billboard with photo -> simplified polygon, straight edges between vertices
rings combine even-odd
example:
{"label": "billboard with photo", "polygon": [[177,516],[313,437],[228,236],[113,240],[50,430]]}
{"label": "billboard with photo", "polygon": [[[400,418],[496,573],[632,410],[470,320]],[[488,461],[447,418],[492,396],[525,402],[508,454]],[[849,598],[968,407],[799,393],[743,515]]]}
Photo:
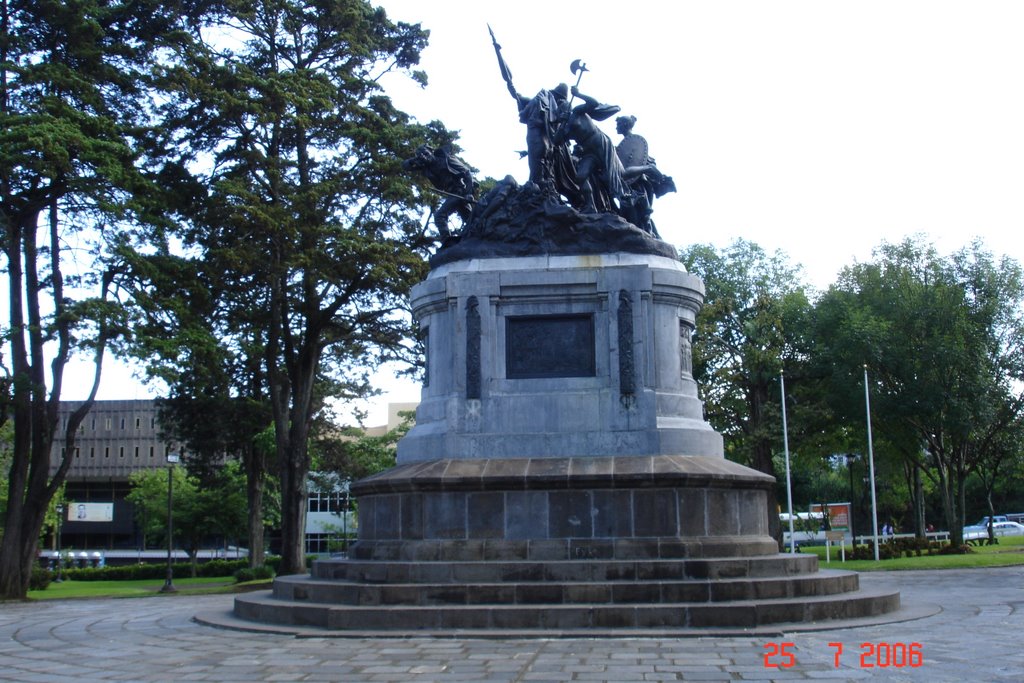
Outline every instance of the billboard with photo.
{"label": "billboard with photo", "polygon": [[109,522],[113,521],[113,503],[80,503],[70,502],[67,506],[67,516],[66,521],[71,522]]}
{"label": "billboard with photo", "polygon": [[[850,503],[827,503],[826,507],[831,530],[850,532],[850,519],[851,507]],[[814,513],[818,513],[822,512],[822,504],[810,505],[810,512]]]}

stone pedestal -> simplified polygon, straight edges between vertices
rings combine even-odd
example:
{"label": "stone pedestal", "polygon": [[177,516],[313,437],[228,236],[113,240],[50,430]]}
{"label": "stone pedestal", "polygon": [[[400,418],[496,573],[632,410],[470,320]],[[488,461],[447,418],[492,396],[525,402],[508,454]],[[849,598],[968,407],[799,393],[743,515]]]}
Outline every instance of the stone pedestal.
{"label": "stone pedestal", "polygon": [[398,463],[437,459],[574,457],[671,454],[722,457],[722,438],[705,421],[691,372],[689,343],[703,296],[703,284],[675,261],[664,257],[615,253],[593,256],[550,256],[462,261],[442,266],[413,291],[412,307],[427,349],[427,377],[414,428],[398,446]]}
{"label": "stone pedestal", "polygon": [[359,538],[347,559],[316,561],[311,576],[278,578],[272,594],[238,597],[235,614],[250,619],[333,629],[436,630],[479,628],[527,630],[751,628],[772,624],[877,615],[898,609],[899,595],[860,592],[856,573],[819,571],[814,555],[781,556],[768,532],[766,493],[775,479],[724,459],[721,437],[706,423],[691,369],[690,340],[703,295],[703,284],[674,260],[656,255],[612,253],[592,256],[535,256],[454,261],[439,266],[413,291],[412,306],[427,352],[427,373],[415,426],[398,445],[398,466],[352,486],[359,503]]}

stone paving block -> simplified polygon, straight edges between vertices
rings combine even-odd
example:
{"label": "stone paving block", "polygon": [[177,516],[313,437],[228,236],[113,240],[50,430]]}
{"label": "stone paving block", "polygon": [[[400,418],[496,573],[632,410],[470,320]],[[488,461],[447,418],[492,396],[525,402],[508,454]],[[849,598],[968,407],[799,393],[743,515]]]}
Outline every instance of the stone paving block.
{"label": "stone paving block", "polygon": [[632,496],[634,535],[638,537],[650,537],[675,536],[679,534],[678,524],[677,499],[676,491],[672,489],[656,489],[639,493]]}
{"label": "stone paving block", "polygon": [[[425,538],[450,539],[457,539],[466,538],[466,494],[461,492],[441,492],[425,496],[424,503],[423,526],[423,534]],[[373,535],[367,534],[368,539]]]}
{"label": "stone paving block", "polygon": [[563,586],[563,601],[566,603],[607,603],[612,602],[613,586],[605,583],[584,583],[582,584],[567,584]]}
{"label": "stone paving block", "polygon": [[485,542],[484,552],[484,556],[487,561],[497,562],[508,561],[523,561],[528,559],[529,549],[529,545],[526,540],[516,541],[517,540],[494,539]]}
{"label": "stone paving block", "polygon": [[594,627],[613,628],[632,628],[637,626],[637,607],[630,605],[625,605],[621,606],[598,606],[593,609],[591,622]]}
{"label": "stone paving block", "polygon": [[562,586],[557,584],[541,583],[534,584],[521,584],[516,587],[515,598],[515,602],[520,605],[531,604],[539,604],[554,605],[561,604],[564,598]]}
{"label": "stone paving block", "polygon": [[466,596],[465,601],[470,604],[512,604],[516,599],[516,592],[517,588],[515,585],[499,584],[473,584],[465,587],[466,591]]}
{"label": "stone paving block", "polygon": [[592,499],[589,491],[551,491],[548,495],[548,538],[589,538],[593,537]]}
{"label": "stone paving block", "polygon": [[618,604],[629,603],[652,603],[660,601],[661,595],[661,587],[660,583],[639,582],[635,583],[621,583],[611,584],[612,592],[612,601]]}
{"label": "stone paving block", "polygon": [[530,540],[529,544],[528,559],[532,561],[555,561],[568,559],[568,541],[565,539],[552,539],[550,540]]}
{"label": "stone paving block", "polygon": [[481,492],[467,494],[467,536],[472,539],[503,538],[505,533],[505,521],[506,517],[505,502],[505,493],[499,492]]}
{"label": "stone paving block", "polygon": [[588,582],[594,579],[594,572],[597,565],[593,563],[585,561],[572,561],[568,562],[557,562],[546,564],[545,567],[544,581],[551,582]]}
{"label": "stone paving block", "polygon": [[[576,560],[593,560],[612,559],[614,556],[614,543],[610,539],[604,538],[596,538],[594,539],[570,539],[569,544],[569,559]],[[601,535],[595,527],[595,536]],[[594,492],[596,497],[598,492]],[[595,514],[595,524],[597,523]]]}
{"label": "stone paving block", "polygon": [[588,628],[593,625],[592,609],[584,606],[568,606],[564,607],[547,609],[542,612],[540,627],[550,629]]}
{"label": "stone paving block", "polygon": [[506,525],[505,537],[510,540],[544,539],[548,537],[548,493],[544,491],[507,491],[505,495]]}

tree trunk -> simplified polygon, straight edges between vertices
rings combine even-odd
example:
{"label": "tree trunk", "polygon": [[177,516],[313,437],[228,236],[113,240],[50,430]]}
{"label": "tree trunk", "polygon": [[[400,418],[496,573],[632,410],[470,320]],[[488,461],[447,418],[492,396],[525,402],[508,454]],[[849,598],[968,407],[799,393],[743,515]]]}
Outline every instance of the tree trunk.
{"label": "tree trunk", "polygon": [[249,566],[253,568],[261,566],[265,563],[264,528],[263,521],[263,507],[265,484],[265,465],[262,457],[254,446],[250,445],[243,454],[243,463],[245,467],[248,505],[247,527],[249,543]]}
{"label": "tree trunk", "polygon": [[281,553],[282,559],[279,571],[281,575],[306,573],[304,545],[307,498],[305,490],[307,472],[294,458],[291,462],[283,465],[281,474],[282,502],[282,521],[281,530],[282,544]]}
{"label": "tree trunk", "polygon": [[[747,434],[752,440],[751,466],[758,471],[776,477],[773,460],[772,445],[770,441],[757,435],[764,432],[764,409],[768,401],[769,386],[762,384],[754,384],[751,388],[748,395],[748,401],[750,408],[750,416],[746,428]],[[775,486],[767,489],[767,509],[769,534],[778,542],[780,550],[783,549],[784,532],[780,519],[779,512],[780,508]]]}
{"label": "tree trunk", "polygon": [[946,523],[950,533],[950,542],[953,547],[963,546],[963,535],[962,522],[957,514],[957,506],[956,495],[951,475],[945,456],[933,450],[932,455],[935,461],[934,469]]}
{"label": "tree trunk", "polygon": [[268,370],[275,428],[275,442],[280,469],[281,501],[281,563],[278,573],[282,575],[305,573],[305,532],[307,497],[306,485],[309,466],[308,439],[312,413],[312,391],[318,354],[303,353],[301,357],[288,364],[292,371],[286,374],[271,364],[277,356],[273,340],[268,345]]}
{"label": "tree trunk", "polygon": [[[99,385],[106,338],[106,324],[100,319],[94,359],[93,383],[87,400],[69,416],[63,457],[55,474],[50,476],[51,449],[58,422],[58,412],[64,369],[70,354],[71,323],[67,317],[60,261],[60,247],[55,204],[49,202],[9,223],[4,248],[7,256],[10,305],[10,338],[13,373],[11,409],[14,425],[8,503],[0,552],[0,599],[22,599],[27,595],[33,567],[37,560],[39,538],[50,502],[64,482],[73,459],[77,429],[93,404]],[[46,340],[42,333],[41,302],[43,287],[38,274],[40,265],[36,237],[41,211],[46,206],[50,208],[49,281],[58,346],[51,362],[52,387],[47,398],[45,372]],[[104,299],[110,283],[105,275],[101,294]]]}
{"label": "tree trunk", "polygon": [[913,499],[915,534],[918,538],[925,538],[927,529],[925,515],[925,500],[923,482],[921,471],[919,466],[915,463],[913,466]]}
{"label": "tree trunk", "polygon": [[988,521],[987,526],[988,538],[987,545],[993,545],[997,543],[994,533],[994,524],[995,510],[992,497],[992,488],[986,488],[986,500],[988,512]]}
{"label": "tree trunk", "polygon": [[316,363],[315,354],[309,354],[299,365],[300,370],[292,384],[295,389],[290,414],[291,418],[288,433],[288,450],[279,456],[281,461],[282,529],[281,574],[300,574],[306,572],[305,551],[305,530],[307,514],[309,458],[308,446],[309,432],[312,419],[312,388],[314,383]]}

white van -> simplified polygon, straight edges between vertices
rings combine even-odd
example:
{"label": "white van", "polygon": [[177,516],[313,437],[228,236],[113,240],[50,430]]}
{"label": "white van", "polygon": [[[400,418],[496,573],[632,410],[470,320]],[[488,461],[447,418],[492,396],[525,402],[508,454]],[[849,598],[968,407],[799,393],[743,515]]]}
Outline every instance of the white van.
{"label": "white van", "polygon": [[[826,539],[825,534],[825,516],[823,512],[798,512],[793,514],[793,523],[794,539],[797,545],[810,542],[819,543],[824,543]],[[781,512],[779,516],[783,531],[784,544],[788,546],[790,542],[790,513]]]}

